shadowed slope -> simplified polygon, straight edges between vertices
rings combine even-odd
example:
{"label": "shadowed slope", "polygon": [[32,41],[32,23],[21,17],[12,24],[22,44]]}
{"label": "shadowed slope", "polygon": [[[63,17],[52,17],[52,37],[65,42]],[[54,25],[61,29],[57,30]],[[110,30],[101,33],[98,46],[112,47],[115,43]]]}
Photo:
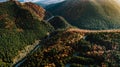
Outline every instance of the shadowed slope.
{"label": "shadowed slope", "polygon": [[49,5],[46,9],[52,13],[54,15],[58,15],[62,16],[71,24],[80,28],[85,29],[119,29],[120,27],[120,8],[119,10],[120,6],[118,2],[117,4],[117,0],[108,0],[110,1],[106,0],[73,0],[75,1],[71,0],[68,0],[64,1],[64,2],[52,5]]}
{"label": "shadowed slope", "polygon": [[56,16],[52,18],[47,21],[50,22],[51,25],[56,29],[65,29],[71,27],[71,26],[63,17],[59,16]]}

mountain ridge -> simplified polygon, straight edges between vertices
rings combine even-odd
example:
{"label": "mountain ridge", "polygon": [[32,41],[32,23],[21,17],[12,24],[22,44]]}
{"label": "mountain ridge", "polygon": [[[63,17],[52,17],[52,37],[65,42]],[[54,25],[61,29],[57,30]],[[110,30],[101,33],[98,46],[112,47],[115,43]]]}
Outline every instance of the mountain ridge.
{"label": "mountain ridge", "polygon": [[59,15],[65,18],[70,24],[78,27],[84,29],[97,29],[95,30],[99,29],[97,30],[104,29],[119,29],[120,27],[119,16],[120,18],[120,9],[119,11],[120,6],[117,2],[117,0],[112,0],[108,1],[104,0],[100,1],[102,0],[77,0],[73,1],[71,0],[67,0],[63,2],[62,3],[50,5],[47,8],[46,6],[46,10],[50,12],[54,15]]}
{"label": "mountain ridge", "polygon": [[[79,18],[84,20],[84,19],[88,18],[87,22],[92,20],[90,19],[94,19],[92,21],[97,22],[94,24],[91,22],[92,25],[98,25],[99,28],[89,26],[89,23],[84,23],[80,26],[84,26],[80,29],[74,27],[70,24],[64,19],[64,16],[55,15],[50,13],[46,14],[47,10],[37,5],[30,2],[25,3],[21,3],[17,1],[9,1],[1,3],[0,4],[0,15],[0,62],[0,66],[11,67],[13,63],[16,63],[18,59],[21,60],[21,58],[25,57],[25,60],[21,61],[20,62],[20,66],[18,60],[18,65],[21,67],[46,67],[44,66],[51,67],[67,67],[65,66],[74,67],[82,67],[86,66],[95,67],[101,66],[100,67],[104,66],[108,67],[110,66],[115,67],[119,67],[120,54],[119,49],[120,51],[120,45],[119,47],[120,41],[120,30],[114,28],[112,29],[111,30],[112,26],[116,26],[115,23],[117,24],[118,20],[114,23],[112,23],[112,21],[116,21],[114,20],[119,19],[119,15],[115,15],[119,12],[117,8],[115,8],[117,11],[113,10],[113,11],[108,11],[102,8],[107,8],[111,9],[109,10],[114,9],[113,7],[119,7],[114,5],[111,8],[108,4],[113,4],[111,3],[115,1],[111,1],[107,4],[104,4],[101,6],[100,4],[96,4],[96,2],[101,4],[101,0],[71,0],[67,0],[58,4],[52,4],[49,9],[53,7],[56,8],[56,5],[63,9],[64,8],[61,7],[67,7],[65,6],[69,7],[63,10],[66,10],[70,9],[68,14],[63,14],[66,15],[70,15],[66,17],[70,17],[75,19],[73,20],[76,20],[80,17],[76,15],[79,15],[83,17]],[[114,25],[109,26],[108,23],[102,22],[97,20],[101,20],[108,21],[109,19],[113,19],[110,23]],[[108,26],[109,30],[99,30],[102,29],[107,29]],[[72,10],[72,12],[76,11],[76,13],[71,13]],[[99,25],[104,25],[106,27],[100,26]],[[78,11],[72,9],[76,9],[77,7]],[[85,29],[84,24],[87,25]],[[69,6],[68,4],[72,5],[74,6]],[[28,52],[32,50],[34,52]],[[78,5],[83,5],[79,7],[78,6]],[[48,19],[47,18],[47,17],[52,17]],[[58,12],[63,12],[60,8],[61,11]],[[74,18],[74,14],[76,17]],[[20,54],[24,54],[24,56],[22,55]],[[79,23],[76,24],[79,25]],[[98,24],[96,23],[102,23]],[[85,6],[90,6],[88,7]],[[33,42],[36,41],[35,43]]]}

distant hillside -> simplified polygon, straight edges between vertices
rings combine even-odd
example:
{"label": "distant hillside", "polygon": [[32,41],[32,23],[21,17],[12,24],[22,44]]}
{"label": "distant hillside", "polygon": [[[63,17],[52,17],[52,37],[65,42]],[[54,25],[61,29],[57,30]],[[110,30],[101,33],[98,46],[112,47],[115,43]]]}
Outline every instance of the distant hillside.
{"label": "distant hillside", "polygon": [[99,67],[97,66],[104,67],[119,67],[120,54],[119,49],[120,51],[120,36],[120,32],[100,32],[96,33],[92,32],[88,32],[80,31],[82,32],[73,31],[69,31],[71,29],[66,30],[56,31],[52,33],[46,38],[42,40],[40,44],[41,48],[40,48],[36,51],[27,57],[27,60],[20,65],[20,67],[39,67],[86,67],[84,66],[93,67]]}
{"label": "distant hillside", "polygon": [[43,21],[44,13],[45,10],[43,8],[31,3],[26,3],[22,4],[16,1],[9,1],[1,3],[0,4],[0,67],[12,67],[10,66],[14,63],[13,62],[14,57],[20,53],[20,50],[24,50],[26,46],[31,45],[36,41],[34,40],[38,40],[42,38],[48,34],[46,33],[48,33],[54,30],[54,29],[50,24],[50,23]]}
{"label": "distant hillside", "polygon": [[45,7],[48,5],[38,2],[34,3],[38,5],[40,6]]}
{"label": "distant hillside", "polygon": [[118,2],[117,4],[117,0],[66,0],[66,1],[59,3],[50,5],[46,7],[46,10],[50,12],[54,15],[59,15],[64,17],[70,24],[78,27],[84,29],[96,29],[94,30],[98,29],[96,30],[103,29],[120,29],[120,8],[119,10],[120,6]]}
{"label": "distant hillside", "polygon": [[43,7],[45,7],[51,4],[54,4],[59,3],[65,1],[63,0],[36,0],[36,3],[34,0],[30,1],[32,2],[32,1],[39,5]]}
{"label": "distant hillside", "polygon": [[65,29],[71,27],[72,27],[63,17],[59,16],[55,16],[54,18],[54,16],[50,18],[49,17],[48,22],[56,29]]}

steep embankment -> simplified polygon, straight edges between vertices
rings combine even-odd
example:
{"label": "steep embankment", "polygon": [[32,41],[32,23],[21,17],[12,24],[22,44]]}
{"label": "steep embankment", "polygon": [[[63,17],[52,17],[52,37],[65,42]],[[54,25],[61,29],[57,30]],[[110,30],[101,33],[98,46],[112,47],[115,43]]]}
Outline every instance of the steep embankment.
{"label": "steep embankment", "polygon": [[[29,45],[32,45],[36,39],[37,40],[38,40],[42,38],[47,35],[47,33],[55,29],[48,23],[44,21],[42,21],[42,19],[44,16],[44,11],[45,11],[42,7],[38,7],[37,5],[31,3],[27,3],[21,4],[20,2],[14,1],[6,1],[8,2],[4,2],[0,3],[0,67],[8,67],[12,65],[14,61],[15,57],[16,56],[17,56],[20,51],[25,49],[26,51],[25,47]],[[38,13],[37,11],[38,9]]]}
{"label": "steep embankment", "polygon": [[53,14],[54,15],[59,15],[64,17],[70,24],[78,27],[84,29],[95,29],[93,30],[100,29],[120,29],[120,21],[119,23],[120,19],[120,6],[117,0],[68,0],[64,1],[65,2],[49,5],[47,8],[46,6],[46,10],[47,10]]}

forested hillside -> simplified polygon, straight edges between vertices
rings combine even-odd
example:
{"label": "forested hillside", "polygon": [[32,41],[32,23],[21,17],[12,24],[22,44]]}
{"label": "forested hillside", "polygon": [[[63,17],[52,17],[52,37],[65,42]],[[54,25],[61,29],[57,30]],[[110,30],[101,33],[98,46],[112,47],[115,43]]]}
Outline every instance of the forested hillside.
{"label": "forested hillside", "polygon": [[64,0],[66,1],[59,3],[50,5],[49,4],[46,8],[47,11],[54,15],[58,15],[64,17],[70,24],[78,27],[82,29],[92,29],[96,30],[105,29],[120,29],[120,6],[118,2],[118,0]]}
{"label": "forested hillside", "polygon": [[68,31],[69,29],[67,30],[59,30],[54,32],[50,34],[48,38],[43,39],[40,44],[41,48],[40,48],[36,51],[27,57],[27,59],[24,63],[19,66],[22,67],[56,67],[82,67],[86,66],[91,67],[98,67],[96,66],[105,67],[119,67],[120,65],[119,63],[120,59],[120,40],[120,33],[118,32],[95,32],[97,33],[90,32],[86,32]]}
{"label": "forested hillside", "polygon": [[[108,0],[110,1],[104,0],[67,0],[63,2],[50,5],[46,8],[47,10],[37,5],[30,2],[25,3],[21,3],[17,1],[13,0],[9,0],[9,1],[0,3],[0,67],[10,67],[18,65],[17,67],[120,67],[120,29],[120,21],[120,11],[120,7],[117,2],[116,0]],[[110,30],[99,30],[101,29],[108,29]],[[92,29],[93,30],[88,30],[88,29]],[[78,28],[83,28],[81,29]]]}
{"label": "forested hillside", "polygon": [[[19,54],[20,50],[24,50],[27,45],[31,45],[36,41],[34,40],[38,40],[42,38],[49,33],[49,32],[54,30],[54,28],[47,22],[42,20],[41,18],[45,17],[43,16],[42,15],[40,19],[40,16],[36,16],[35,14],[30,11],[31,10],[30,6],[27,8],[20,3],[16,1],[9,1],[7,2],[0,3],[0,67],[2,66],[3,67],[7,67],[12,65],[14,57]],[[34,4],[32,4],[33,7],[31,7],[35,9],[39,9],[35,7],[34,8]],[[44,9],[43,11],[41,9],[39,12],[41,11],[43,13]],[[43,9],[42,7],[38,7],[41,8]],[[28,2],[27,5],[29,4]]]}

